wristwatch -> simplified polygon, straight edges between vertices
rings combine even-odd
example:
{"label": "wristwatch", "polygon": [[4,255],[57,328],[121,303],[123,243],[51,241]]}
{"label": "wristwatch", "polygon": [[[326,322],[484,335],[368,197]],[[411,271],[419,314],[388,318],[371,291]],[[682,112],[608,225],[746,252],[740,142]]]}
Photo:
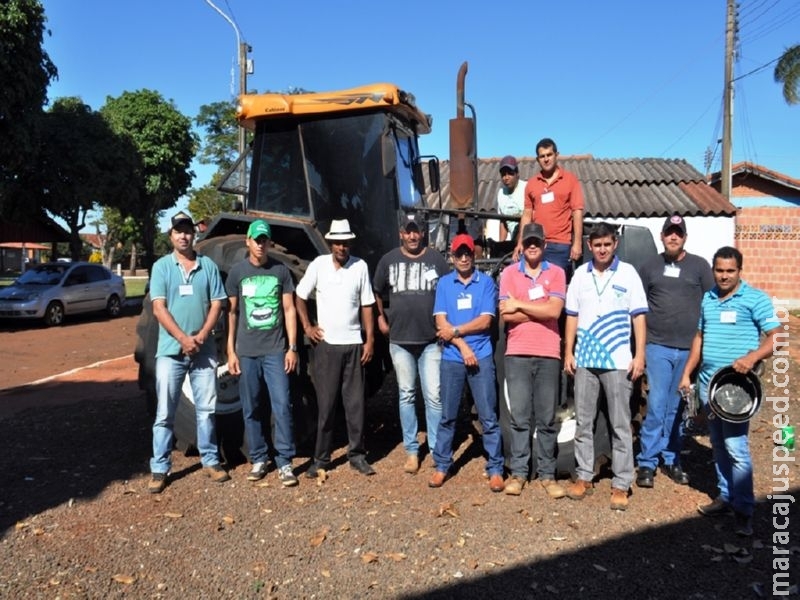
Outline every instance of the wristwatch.
{"label": "wristwatch", "polygon": [[296,352],[298,351],[297,346],[296,344],[290,344],[288,348],[289,351]]}
{"label": "wristwatch", "polygon": [[453,331],[453,337],[455,338],[459,338],[461,335],[460,331],[456,326]]}

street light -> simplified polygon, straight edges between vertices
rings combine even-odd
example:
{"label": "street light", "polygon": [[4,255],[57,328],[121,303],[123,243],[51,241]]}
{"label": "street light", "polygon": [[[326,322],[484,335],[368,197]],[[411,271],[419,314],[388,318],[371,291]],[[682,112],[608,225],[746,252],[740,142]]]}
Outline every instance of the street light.
{"label": "street light", "polygon": [[[238,27],[233,20],[209,0],[205,2],[225,19],[233,28],[236,34],[239,75],[239,92],[240,96],[247,93],[247,75],[254,73],[253,62],[247,59],[247,54],[252,51],[252,47],[245,42],[241,40],[241,33]],[[241,126],[238,127],[238,150],[240,158],[245,153],[246,145],[246,130]],[[239,184],[244,190],[246,187],[246,161],[242,160],[240,164],[240,180]],[[246,213],[246,198],[244,194],[240,194],[240,199],[243,210]]]}

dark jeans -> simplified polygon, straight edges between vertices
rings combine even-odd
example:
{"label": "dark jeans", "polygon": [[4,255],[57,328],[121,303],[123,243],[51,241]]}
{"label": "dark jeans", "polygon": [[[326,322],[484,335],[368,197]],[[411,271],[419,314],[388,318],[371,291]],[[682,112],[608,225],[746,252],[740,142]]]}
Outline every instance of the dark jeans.
{"label": "dark jeans", "polygon": [[561,371],[559,359],[530,356],[515,356],[511,355],[504,358],[509,418],[510,422],[509,467],[512,475],[527,479],[531,454],[531,421],[535,422],[537,446],[537,475],[543,479],[554,479],[556,470],[556,457],[557,435],[555,424],[555,415],[558,397],[559,377]]}
{"label": "dark jeans", "polygon": [[334,438],[336,399],[341,390],[349,441],[348,458],[365,455],[363,440],[365,405],[365,372],[360,362],[362,350],[362,344],[344,345],[333,345],[322,341],[315,347],[313,369],[315,390],[317,395],[318,411],[317,437],[314,458],[318,465],[326,466],[330,461]]}

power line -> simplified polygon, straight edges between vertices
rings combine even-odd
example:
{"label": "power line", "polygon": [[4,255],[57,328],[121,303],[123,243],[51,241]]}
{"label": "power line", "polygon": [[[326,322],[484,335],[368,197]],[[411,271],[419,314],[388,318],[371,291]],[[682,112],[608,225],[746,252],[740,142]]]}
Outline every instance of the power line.
{"label": "power line", "polygon": [[771,65],[775,63],[780,59],[782,55],[781,55],[758,67],[746,73],[732,79],[731,78],[731,82],[735,82],[758,72],[765,69]]}

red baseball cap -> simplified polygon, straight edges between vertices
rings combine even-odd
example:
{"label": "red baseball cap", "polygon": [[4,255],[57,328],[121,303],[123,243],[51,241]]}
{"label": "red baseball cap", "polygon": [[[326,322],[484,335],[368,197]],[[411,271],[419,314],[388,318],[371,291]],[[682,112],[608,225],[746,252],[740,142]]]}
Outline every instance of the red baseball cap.
{"label": "red baseball cap", "polygon": [[455,236],[452,241],[451,246],[451,252],[454,253],[462,246],[467,246],[470,252],[474,252],[475,246],[473,238],[470,235],[461,233]]}

